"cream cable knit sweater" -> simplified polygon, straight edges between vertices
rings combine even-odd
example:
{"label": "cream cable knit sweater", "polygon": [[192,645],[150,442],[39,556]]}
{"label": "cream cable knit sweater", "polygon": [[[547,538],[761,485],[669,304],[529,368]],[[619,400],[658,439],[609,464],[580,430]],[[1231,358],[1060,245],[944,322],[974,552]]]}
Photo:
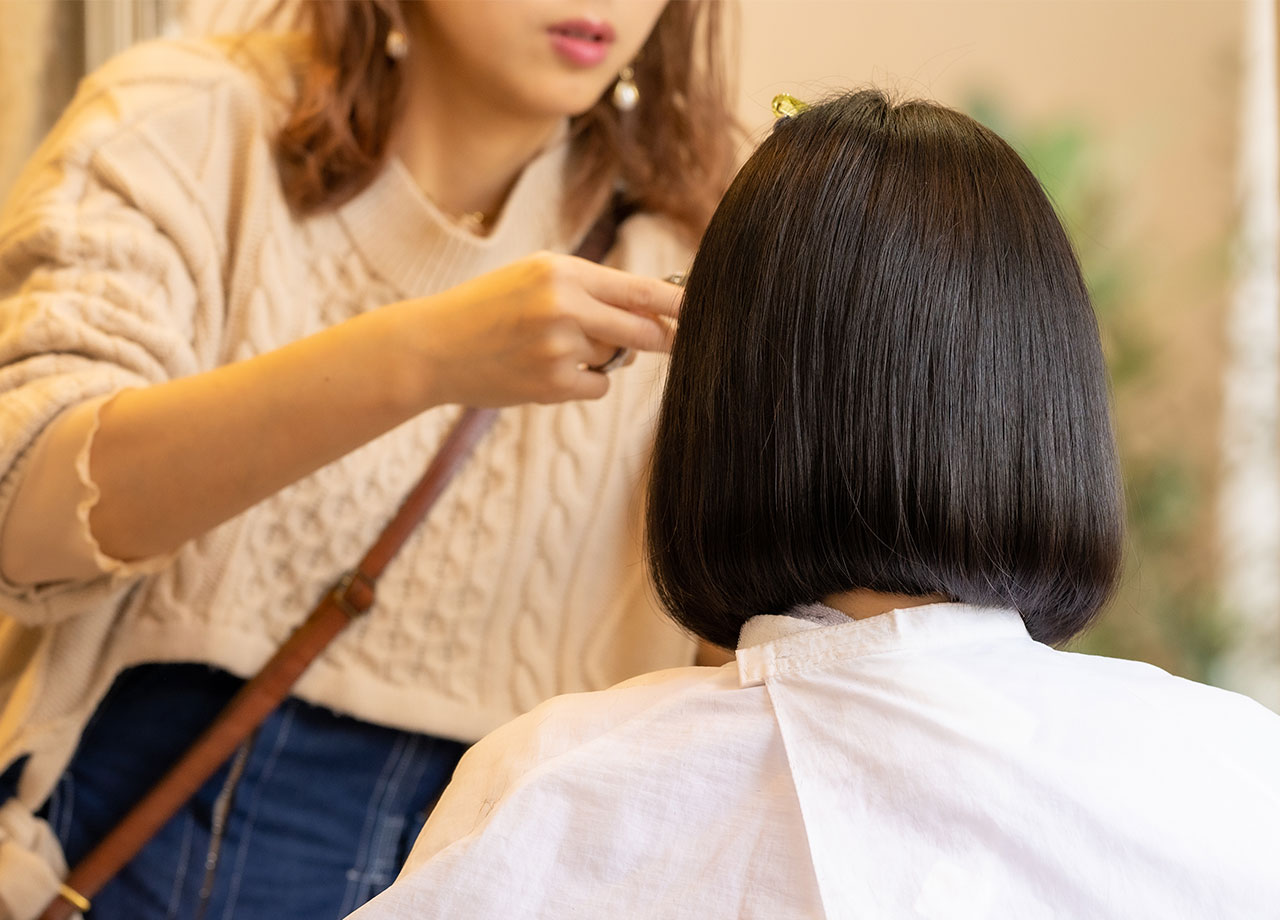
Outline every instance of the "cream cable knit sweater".
{"label": "cream cable knit sweater", "polygon": [[[282,198],[268,142],[290,83],[283,43],[261,64],[282,83],[268,90],[221,45],[187,42],[137,46],[86,81],[71,108],[21,178],[0,220],[0,512],[3,520],[40,432],[65,408],[121,389],[187,375],[266,351],[387,302],[442,290],[537,249],[572,250],[577,241],[558,229],[567,147],[561,141],[527,166],[490,238],[479,239],[453,228],[422,196],[403,168],[393,161],[368,190],[332,214],[295,221]],[[297,692],[306,699],[377,723],[471,740],[555,693],[603,687],[645,670],[692,662],[693,645],[664,619],[649,592],[640,547],[642,485],[663,363],[648,355],[614,376],[608,397],[600,401],[509,409],[383,579],[377,605],[303,679]],[[113,566],[91,582],[0,586],[0,767],[30,753],[19,795],[29,808],[43,801],[69,758],[86,719],[121,668],[147,661],[205,661],[244,675],[253,672],[301,619],[325,586],[360,555],[432,454],[459,410],[445,407],[426,413],[292,486],[151,566]],[[624,224],[609,263],[657,278],[684,269],[690,255],[665,221],[640,215]],[[78,521],[50,521],[74,540],[88,539]]]}

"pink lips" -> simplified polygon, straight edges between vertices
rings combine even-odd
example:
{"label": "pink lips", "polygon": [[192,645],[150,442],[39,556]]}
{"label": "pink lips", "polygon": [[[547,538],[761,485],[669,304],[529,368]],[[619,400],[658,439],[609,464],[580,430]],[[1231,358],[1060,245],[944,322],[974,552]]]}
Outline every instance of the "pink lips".
{"label": "pink lips", "polygon": [[576,19],[557,23],[547,28],[554,51],[566,61],[577,66],[588,67],[600,64],[606,57],[615,38],[614,30],[607,22]]}

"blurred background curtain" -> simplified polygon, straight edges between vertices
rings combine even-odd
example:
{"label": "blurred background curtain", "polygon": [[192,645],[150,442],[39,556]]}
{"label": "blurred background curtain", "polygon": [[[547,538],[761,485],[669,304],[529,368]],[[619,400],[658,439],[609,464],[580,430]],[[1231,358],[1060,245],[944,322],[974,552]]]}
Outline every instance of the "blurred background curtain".
{"label": "blurred background curtain", "polygon": [[114,54],[137,41],[177,31],[183,0],[3,0],[0,4],[0,110],[0,194],[7,191],[26,157],[50,127],[71,97],[80,78]]}

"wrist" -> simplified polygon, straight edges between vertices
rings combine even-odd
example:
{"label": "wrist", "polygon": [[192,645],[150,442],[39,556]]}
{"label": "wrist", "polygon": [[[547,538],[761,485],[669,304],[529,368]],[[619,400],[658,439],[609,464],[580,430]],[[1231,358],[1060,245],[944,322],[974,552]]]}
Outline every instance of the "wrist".
{"label": "wrist", "polygon": [[384,386],[383,398],[395,413],[408,419],[430,408],[457,401],[451,395],[444,364],[438,352],[440,334],[426,318],[428,298],[397,302],[382,308],[369,316],[379,325],[378,344],[374,351],[370,366],[377,369]]}

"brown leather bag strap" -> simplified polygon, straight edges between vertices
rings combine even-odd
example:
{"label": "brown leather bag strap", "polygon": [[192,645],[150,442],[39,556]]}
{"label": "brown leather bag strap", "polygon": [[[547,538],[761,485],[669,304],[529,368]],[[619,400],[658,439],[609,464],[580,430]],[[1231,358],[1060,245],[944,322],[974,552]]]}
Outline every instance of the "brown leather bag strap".
{"label": "brown leather bag strap", "polygon": [[[305,670],[351,622],[373,607],[378,579],[498,417],[495,409],[466,409],[423,475],[357,566],[342,576],[258,673],[243,686],[211,724],[174,765],[68,875],[58,894],[43,911],[39,920],[67,920],[75,910],[88,910],[91,898],[133,858],[287,697]],[[585,236],[575,255],[600,262],[615,242],[618,225],[630,211],[616,199]]]}

